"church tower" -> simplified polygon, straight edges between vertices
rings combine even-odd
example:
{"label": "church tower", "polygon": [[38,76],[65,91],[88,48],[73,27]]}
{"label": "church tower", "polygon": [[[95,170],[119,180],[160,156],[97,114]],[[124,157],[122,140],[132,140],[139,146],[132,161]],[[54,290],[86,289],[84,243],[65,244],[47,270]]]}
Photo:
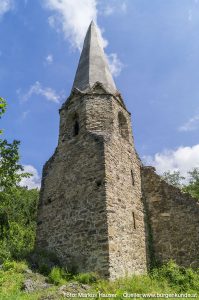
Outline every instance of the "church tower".
{"label": "church tower", "polygon": [[71,93],[69,97],[60,109],[60,128],[58,145],[53,156],[44,164],[38,216],[37,236],[36,245],[40,248],[50,250],[56,253],[65,267],[69,269],[75,269],[79,272],[97,272],[102,276],[112,279],[134,273],[145,273],[147,268],[146,255],[146,240],[144,216],[144,211],[141,194],[140,162],[136,154],[132,135],[130,114],[127,110],[120,94],[117,90],[108,65],[95,24],[91,22],[86,35],[80,59]]}

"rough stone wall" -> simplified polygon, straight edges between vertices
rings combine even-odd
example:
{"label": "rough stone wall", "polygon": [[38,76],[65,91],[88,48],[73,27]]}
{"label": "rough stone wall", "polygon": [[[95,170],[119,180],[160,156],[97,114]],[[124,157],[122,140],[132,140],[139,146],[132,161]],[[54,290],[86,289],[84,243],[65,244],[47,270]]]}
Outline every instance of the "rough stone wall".
{"label": "rough stone wall", "polygon": [[[104,276],[109,276],[108,230],[107,225],[106,199],[104,181],[105,174],[104,153],[104,146],[103,137],[92,131],[88,131],[93,127],[90,106],[90,100],[92,103],[92,97],[78,95],[67,101],[60,112],[60,133],[58,146],[53,156],[45,165],[43,171],[43,176],[39,207],[38,212],[38,224],[36,245],[38,247],[56,252],[64,265],[75,268],[82,272],[95,271]],[[74,137],[74,124],[76,118],[79,122],[79,134]],[[95,122],[100,122],[96,115]]]}
{"label": "rough stone wall", "polygon": [[119,102],[112,98],[112,106],[113,124],[111,134],[107,139],[105,143],[105,160],[106,182],[107,209],[108,219],[109,250],[110,268],[110,274],[111,278],[121,277],[126,275],[130,275],[134,273],[145,273],[147,268],[145,232],[144,215],[144,209],[141,197],[141,187],[140,164],[134,149],[134,144],[132,136],[130,115],[126,110]]}
{"label": "rough stone wall", "polygon": [[193,199],[190,195],[182,193],[179,189],[172,186],[163,181],[160,176],[157,175],[152,167],[142,167],[142,182],[143,196],[145,200],[148,217],[149,229],[151,232],[151,238],[149,239],[151,255],[151,259],[154,259],[158,262],[162,263],[172,259],[176,261],[180,265],[184,266],[199,267],[199,204],[196,199]]}
{"label": "rough stone wall", "polygon": [[[120,99],[104,92],[101,88],[96,86],[95,91],[89,94],[74,94],[63,106],[60,112],[60,132],[58,146],[54,154],[44,167],[38,214],[37,247],[55,251],[65,266],[76,267],[78,271],[83,272],[95,271],[112,279],[134,273],[142,273],[146,271],[146,249],[143,204],[141,200],[141,189],[140,164],[134,149],[129,114],[124,107]],[[79,125],[79,134],[74,137],[74,124],[77,120]]]}

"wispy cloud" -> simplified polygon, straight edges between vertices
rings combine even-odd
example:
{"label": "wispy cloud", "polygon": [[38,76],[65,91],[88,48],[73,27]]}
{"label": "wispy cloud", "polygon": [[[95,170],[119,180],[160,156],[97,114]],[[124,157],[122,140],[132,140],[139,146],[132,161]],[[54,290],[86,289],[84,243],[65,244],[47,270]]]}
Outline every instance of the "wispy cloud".
{"label": "wispy cloud", "polygon": [[75,48],[81,49],[83,40],[87,29],[91,20],[97,21],[97,7],[96,9],[97,1],[95,0],[77,0],[73,1],[69,0],[44,0],[44,4],[46,8],[54,12],[53,16],[50,17],[49,22],[51,26],[57,28],[61,28],[65,36],[65,38],[70,40],[72,46]]}
{"label": "wispy cloud", "polygon": [[23,166],[24,168],[24,172],[31,173],[32,175],[31,177],[27,178],[23,178],[20,183],[20,186],[24,186],[30,188],[28,189],[40,188],[41,183],[41,179],[36,168],[34,166],[30,165],[25,165]]}
{"label": "wispy cloud", "polygon": [[45,62],[48,64],[52,64],[53,62],[53,55],[52,54],[48,54],[45,59]]}
{"label": "wispy cloud", "polygon": [[[115,4],[107,6],[105,8],[98,4],[97,0],[77,0],[73,1],[69,0],[43,0],[45,8],[53,12],[53,13],[49,18],[49,23],[51,27],[55,28],[58,32],[63,31],[65,38],[69,40],[73,48],[81,50],[82,48],[84,38],[89,25],[92,19],[97,25],[97,17],[99,13],[99,9],[101,9],[102,13],[111,14],[118,10],[125,12],[126,8],[126,3],[124,0],[119,6]],[[109,62],[111,70],[114,76],[118,76],[122,70],[123,64],[119,59],[117,53],[111,53],[108,57]],[[103,47],[107,46],[108,42],[102,35],[103,30],[98,27]]]}
{"label": "wispy cloud", "polygon": [[110,69],[113,76],[117,77],[118,76],[119,76],[124,66],[124,65],[120,60],[118,57],[119,56],[115,53],[110,53],[112,54],[107,55],[108,60]]}
{"label": "wispy cloud", "polygon": [[111,1],[103,7],[102,5],[102,11],[103,15],[108,16],[109,16],[115,13],[126,13],[127,11],[127,6],[126,1],[121,2]]}
{"label": "wispy cloud", "polygon": [[17,91],[18,94],[22,101],[26,101],[30,98],[35,94],[35,95],[39,95],[43,96],[47,100],[55,103],[59,103],[60,101],[60,95],[57,94],[52,88],[48,87],[43,87],[39,81],[37,81],[29,88],[28,92],[22,95],[20,90]]}
{"label": "wispy cloud", "polygon": [[0,0],[0,18],[6,13],[14,8],[14,1],[12,0]]}
{"label": "wispy cloud", "polygon": [[104,8],[104,12],[103,12],[105,16],[109,16],[113,14],[114,12],[114,7],[109,5],[108,5]]}
{"label": "wispy cloud", "polygon": [[199,114],[196,115],[188,120],[188,121],[177,129],[180,131],[185,131],[183,132],[193,131],[199,129]]}
{"label": "wispy cloud", "polygon": [[187,146],[188,147],[180,147],[174,150],[165,150],[161,153],[157,153],[153,156],[147,156],[143,157],[143,159],[145,163],[146,164],[154,166],[159,174],[162,174],[167,171],[180,171],[181,174],[186,177],[187,176],[187,172],[193,169],[194,168],[198,168],[199,166],[199,144],[197,144],[191,147]]}

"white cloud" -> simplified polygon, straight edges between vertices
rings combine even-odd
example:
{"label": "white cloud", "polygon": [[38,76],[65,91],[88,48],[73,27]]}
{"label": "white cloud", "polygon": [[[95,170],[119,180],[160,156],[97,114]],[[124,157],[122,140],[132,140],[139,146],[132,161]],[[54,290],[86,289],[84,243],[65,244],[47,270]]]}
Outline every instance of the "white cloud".
{"label": "white cloud", "polygon": [[119,59],[117,54],[116,53],[112,53],[108,55],[107,56],[108,60],[110,69],[113,76],[118,77],[121,72],[124,66],[122,62]]}
{"label": "white cloud", "polygon": [[48,54],[45,59],[45,60],[48,64],[52,64],[53,60],[53,55],[52,54]]}
{"label": "white cloud", "polygon": [[185,131],[183,132],[193,131],[199,129],[199,114],[197,115],[196,115],[188,120],[186,123],[178,128],[179,131]]}
{"label": "white cloud", "polygon": [[166,150],[160,153],[157,153],[153,156],[146,156],[142,159],[144,160],[146,164],[154,166],[159,174],[162,174],[167,171],[180,171],[181,174],[186,177],[187,176],[187,172],[193,169],[194,168],[199,168],[199,144],[197,144],[191,147],[187,146],[188,147],[180,147],[175,150]]}
{"label": "white cloud", "polygon": [[40,188],[41,182],[41,180],[37,170],[36,169],[36,168],[31,165],[26,165],[22,166],[24,167],[24,172],[27,172],[32,174],[32,176],[28,178],[23,178],[20,183],[20,186],[26,186],[30,189],[36,188]]}
{"label": "white cloud", "polygon": [[109,5],[107,5],[104,9],[104,15],[108,16],[114,13],[114,7]]}
{"label": "white cloud", "polygon": [[46,8],[54,12],[55,14],[49,18],[49,22],[51,26],[56,28],[61,26],[63,33],[64,31],[65,38],[69,39],[73,47],[77,48],[80,50],[82,46],[83,40],[85,36],[86,31],[91,21],[92,20],[97,21],[97,7],[96,9],[97,1],[95,0],[77,0],[73,1],[69,0],[43,0]]}
{"label": "white cloud", "polygon": [[[36,81],[29,89],[27,93],[21,96],[21,98],[23,101],[27,101],[32,95],[37,94],[35,95],[40,95],[44,96],[47,100],[55,103],[59,103],[60,101],[60,97],[52,88],[48,87],[42,87],[41,83],[38,81]],[[17,91],[20,97],[20,90]]]}
{"label": "white cloud", "polygon": [[0,0],[0,17],[1,17],[6,13],[14,8],[14,4],[13,0]]}
{"label": "white cloud", "polygon": [[[45,7],[54,13],[48,19],[49,25],[59,32],[61,28],[62,32],[63,31],[65,38],[69,40],[73,48],[81,50],[86,32],[92,19],[97,25],[97,16],[99,12],[97,5],[98,4],[97,0],[77,0],[73,1],[69,0],[43,0]],[[122,69],[123,65],[119,59],[116,53],[112,53],[108,55],[111,71],[114,76],[118,76]],[[105,10],[101,5],[100,8],[103,12],[106,11],[106,14],[111,14],[119,10],[125,12],[126,8],[126,3],[124,0],[119,6],[115,4],[111,6],[106,6]],[[105,47],[108,45],[108,41],[103,38],[102,35],[103,30],[98,27],[103,47]]]}
{"label": "white cloud", "polygon": [[106,16],[109,16],[115,13],[126,13],[127,11],[127,5],[125,1],[124,1],[121,3],[114,1],[110,1],[108,5],[107,3],[104,8],[102,3],[101,7],[102,9],[102,14]]}

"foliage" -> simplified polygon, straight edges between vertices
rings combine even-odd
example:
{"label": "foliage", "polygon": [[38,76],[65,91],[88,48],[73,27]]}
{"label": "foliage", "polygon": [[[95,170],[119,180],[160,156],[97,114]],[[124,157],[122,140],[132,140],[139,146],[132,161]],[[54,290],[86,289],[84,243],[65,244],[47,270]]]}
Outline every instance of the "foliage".
{"label": "foliage", "polygon": [[85,284],[90,284],[96,282],[98,282],[96,281],[100,278],[97,275],[97,274],[90,272],[92,273],[80,273],[75,276],[74,279],[79,282]]}
{"label": "foliage", "polygon": [[5,100],[1,97],[0,98],[0,119],[1,117],[4,113],[5,113],[7,104]]}
{"label": "foliage", "polygon": [[3,263],[2,267],[4,271],[12,270],[18,273],[23,273],[27,268],[28,270],[28,265],[26,263],[22,261],[23,262],[18,262],[11,260],[7,260]]}
{"label": "foliage", "polygon": [[66,274],[64,270],[62,268],[58,267],[53,267],[49,275],[48,274],[49,282],[54,284],[56,285],[63,284],[64,284],[66,280]]}
{"label": "foliage", "polygon": [[[1,120],[1,116],[5,113],[7,104],[5,100],[4,99],[0,97],[0,118]],[[2,130],[0,130],[0,135],[2,132]]]}
{"label": "foliage", "polygon": [[[155,293],[162,294],[186,293],[195,294],[199,293],[199,273],[189,268],[183,268],[178,266],[172,261],[160,268],[157,268],[147,275],[135,275],[131,277],[127,277],[112,281],[99,279],[93,283],[88,281],[90,288],[85,293],[92,293],[116,294],[115,299],[124,299],[123,294],[157,294]],[[62,299],[62,297],[59,293],[59,286],[63,284],[67,286],[67,281],[65,278],[65,273],[63,269],[57,267],[53,267],[47,279],[37,273],[32,273],[31,275],[26,271],[28,267],[25,262],[7,261],[3,265],[3,267],[0,271],[0,299],[27,299],[31,300],[48,299]],[[38,280],[41,282],[49,281],[54,285],[44,290],[38,290],[34,292],[27,293],[22,289],[23,283],[28,278],[34,281]],[[79,285],[75,284],[75,289],[72,288],[73,284],[70,285],[70,292],[75,293],[82,292],[82,285],[81,281]],[[81,278],[92,277],[94,274],[89,274],[82,276],[84,274],[79,274]],[[71,281],[71,283],[78,278],[74,277]],[[111,299],[113,298],[106,297],[106,299]],[[73,297],[73,299],[78,299],[77,297]]]}
{"label": "foliage", "polygon": [[[16,140],[15,140],[11,143],[10,143],[5,139],[0,139],[0,191],[2,191],[7,190],[16,186],[20,183],[21,179],[25,177],[29,177],[31,174],[27,173],[23,173],[23,168],[21,164],[19,162],[20,157],[19,154],[19,148],[20,142]],[[6,101],[2,98],[0,96],[0,119],[6,110],[6,105],[7,107]],[[1,129],[0,133],[1,135],[2,131]]]}
{"label": "foliage", "polygon": [[[21,187],[17,187],[12,189],[8,192],[0,192],[0,257],[0,261],[4,261],[5,259],[9,259],[14,258],[18,259],[22,258],[32,251],[34,245],[36,226],[36,209],[38,201],[38,190],[35,189],[31,190]],[[5,218],[1,218],[2,215]]]}
{"label": "foliage", "polygon": [[[15,140],[11,144],[5,139],[0,139],[0,263],[6,259],[16,258],[18,259],[24,256],[32,250],[34,246],[36,222],[36,211],[38,200],[38,190],[29,190],[26,188],[20,187],[19,184],[22,178],[31,176],[27,173],[23,173],[23,168],[19,161],[20,160],[19,149],[20,142]],[[6,110],[6,101],[0,97],[0,119]]]}
{"label": "foliage", "polygon": [[0,190],[2,191],[7,190],[18,185],[20,183],[21,179],[25,177],[29,177],[31,175],[28,173],[22,173],[23,169],[22,165],[20,164],[19,163],[20,156],[19,155],[19,146],[20,142],[15,140],[11,143],[10,142],[9,144],[7,140],[0,140]]}
{"label": "foliage", "polygon": [[181,176],[180,172],[178,171],[171,172],[169,171],[164,173],[162,177],[167,183],[179,188],[184,192],[186,192],[190,194],[191,196],[196,198],[199,199],[199,168],[194,168],[194,169],[188,172],[189,177],[188,178],[188,182],[185,182],[185,177]]}
{"label": "foliage", "polygon": [[179,171],[175,171],[171,173],[169,170],[168,172],[164,172],[163,177],[163,178],[167,183],[177,187],[179,188],[182,187],[182,181],[186,178],[182,176],[181,176]]}
{"label": "foliage", "polygon": [[190,193],[192,197],[198,198],[199,200],[199,168],[194,168],[192,171],[188,172],[189,176],[190,176],[189,183],[188,185],[183,187],[183,191]]}
{"label": "foliage", "polygon": [[160,268],[157,268],[152,271],[151,278],[159,280],[164,281],[166,280],[169,284],[170,286],[175,288],[178,292],[184,292],[188,290],[195,290],[199,291],[199,272],[195,271],[192,270],[194,269],[189,268],[179,267],[175,262],[171,261],[164,265]]}

